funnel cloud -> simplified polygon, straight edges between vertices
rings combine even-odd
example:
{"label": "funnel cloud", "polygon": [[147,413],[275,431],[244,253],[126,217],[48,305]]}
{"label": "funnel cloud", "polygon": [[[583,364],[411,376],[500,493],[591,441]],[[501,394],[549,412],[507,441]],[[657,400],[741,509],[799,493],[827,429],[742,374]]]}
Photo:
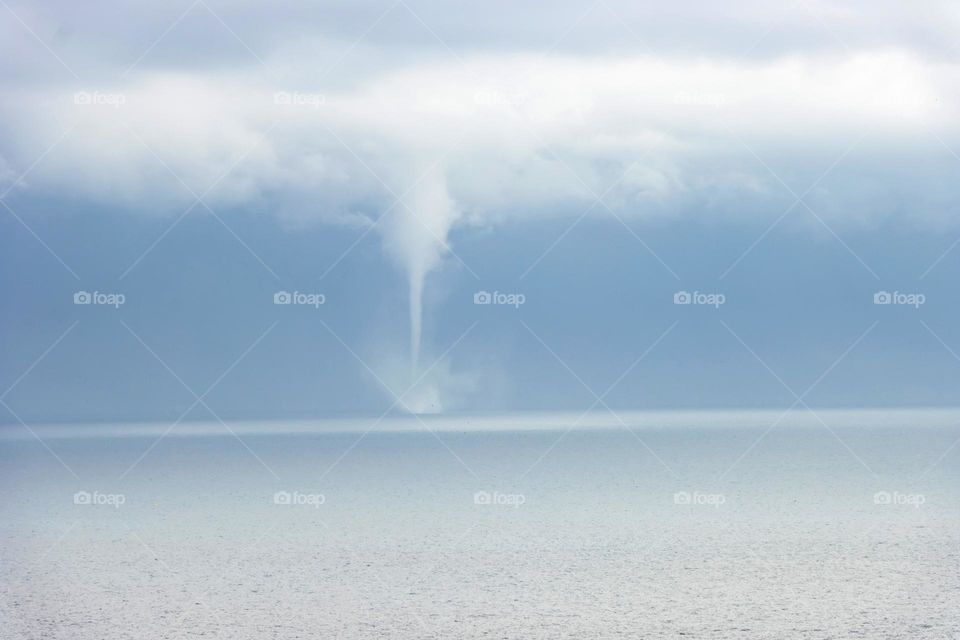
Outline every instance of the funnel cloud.
{"label": "funnel cloud", "polygon": [[408,284],[410,368],[412,379],[418,375],[422,336],[423,296],[426,279],[430,272],[439,266],[448,247],[447,238],[451,229],[459,217],[456,205],[449,194],[442,169],[430,167],[414,179],[415,183],[386,216],[380,226],[384,247],[391,258],[406,275]]}

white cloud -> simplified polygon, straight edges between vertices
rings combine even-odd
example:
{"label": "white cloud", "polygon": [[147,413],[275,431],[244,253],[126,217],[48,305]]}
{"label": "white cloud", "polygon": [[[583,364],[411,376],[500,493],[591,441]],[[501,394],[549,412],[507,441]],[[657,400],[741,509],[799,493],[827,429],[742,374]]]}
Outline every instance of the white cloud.
{"label": "white cloud", "polygon": [[[128,86],[84,88],[124,96],[122,106],[74,105],[71,90],[20,95],[6,103],[18,163],[28,163],[63,126],[75,125],[70,134],[32,175],[37,188],[54,189],[67,186],[95,199],[175,208],[192,202],[192,194],[162,167],[164,162],[198,195],[227,173],[208,199],[221,207],[252,202],[290,216],[329,219],[369,206],[373,216],[409,186],[423,169],[439,160],[457,207],[474,215],[566,210],[556,204],[590,201],[622,176],[611,197],[624,203],[658,202],[697,183],[722,181],[732,165],[750,157],[744,143],[762,155],[763,149],[797,150],[797,164],[813,149],[841,152],[847,139],[863,131],[873,142],[895,148],[910,137],[930,130],[948,138],[958,122],[957,65],[929,61],[907,52],[886,51],[840,56],[792,57],[757,63],[687,59],[482,55],[460,61],[419,65],[375,77],[348,91],[324,93],[305,79],[280,88],[266,73],[156,74]],[[277,90],[322,95],[322,104],[274,104]],[[749,162],[759,179],[765,179],[762,164]]]}

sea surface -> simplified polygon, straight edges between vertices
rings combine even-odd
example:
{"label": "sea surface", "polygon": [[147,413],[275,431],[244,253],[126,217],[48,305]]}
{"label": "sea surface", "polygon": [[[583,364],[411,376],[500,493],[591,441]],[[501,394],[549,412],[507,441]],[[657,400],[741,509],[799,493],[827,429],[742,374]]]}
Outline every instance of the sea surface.
{"label": "sea surface", "polygon": [[959,638],[960,620],[960,426],[947,420],[914,424],[902,413],[901,419],[785,421],[771,428],[763,419],[736,424],[698,424],[694,418],[664,427],[634,419],[589,429],[539,416],[537,429],[467,430],[466,422],[433,418],[406,429],[378,431],[212,425],[179,428],[44,429],[0,437],[0,637],[33,639],[330,638]]}

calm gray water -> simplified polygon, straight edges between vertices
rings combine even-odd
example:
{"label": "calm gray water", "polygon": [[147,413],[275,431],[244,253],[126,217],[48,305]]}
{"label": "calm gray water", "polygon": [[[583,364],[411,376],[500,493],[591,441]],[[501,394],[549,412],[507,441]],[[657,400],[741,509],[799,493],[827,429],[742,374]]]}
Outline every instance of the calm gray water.
{"label": "calm gray water", "polygon": [[956,638],[960,632],[960,453],[958,428],[775,429],[757,443],[763,429],[711,428],[574,431],[394,433],[339,433],[257,434],[179,437],[175,432],[155,445],[150,437],[50,438],[50,452],[34,439],[1,440],[0,635],[5,638],[548,638]]}

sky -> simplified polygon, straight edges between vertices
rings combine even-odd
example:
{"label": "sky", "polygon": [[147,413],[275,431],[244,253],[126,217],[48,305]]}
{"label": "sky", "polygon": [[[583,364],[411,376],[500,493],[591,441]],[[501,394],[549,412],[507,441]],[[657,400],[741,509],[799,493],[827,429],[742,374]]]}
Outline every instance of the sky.
{"label": "sky", "polygon": [[547,10],[515,3],[383,2],[254,2],[86,3],[3,1],[0,11],[0,423],[300,418],[411,412],[953,406],[960,404],[960,306],[955,285],[960,268],[960,8],[949,2],[927,2],[922,9],[896,2],[742,2],[734,13],[710,3],[556,2]]}

